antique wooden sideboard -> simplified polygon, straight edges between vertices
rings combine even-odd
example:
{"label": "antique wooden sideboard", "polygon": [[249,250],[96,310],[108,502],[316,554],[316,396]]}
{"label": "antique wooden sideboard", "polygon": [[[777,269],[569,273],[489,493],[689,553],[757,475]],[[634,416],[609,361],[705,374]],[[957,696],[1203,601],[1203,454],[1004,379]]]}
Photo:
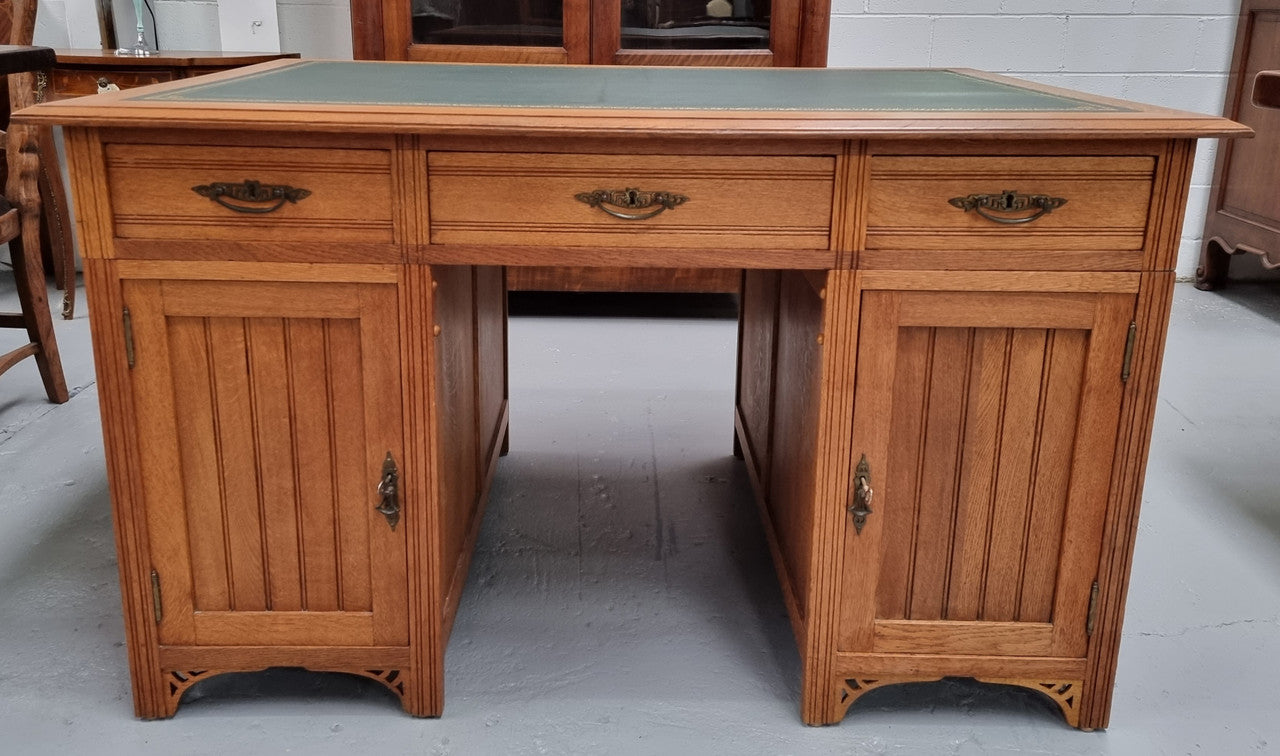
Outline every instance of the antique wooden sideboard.
{"label": "antique wooden sideboard", "polygon": [[1074,726],[1106,726],[1194,139],[1248,133],[1229,120],[1114,101],[967,71],[640,68],[280,61],[207,78],[37,106],[15,116],[21,123],[64,125],[83,245],[136,711],[142,718],[171,716],[190,684],[214,673],[292,665],[372,676],[395,692],[412,715],[440,715],[444,702],[443,656],[506,428],[504,269],[514,265],[744,268],[735,438],[754,485],[803,663],[801,716],[809,724],[837,722],[861,693],[884,684],[962,676],[1029,687],[1051,696]]}
{"label": "antique wooden sideboard", "polygon": [[1209,205],[1203,232],[1203,244],[1196,272],[1196,287],[1210,291],[1226,283],[1232,256],[1244,253],[1256,255],[1264,268],[1280,267],[1280,161],[1275,160],[1280,147],[1280,112],[1253,96],[1256,77],[1265,70],[1280,68],[1280,0],[1242,0],[1223,115],[1254,129],[1255,138],[1239,142],[1224,142],[1217,152]]}

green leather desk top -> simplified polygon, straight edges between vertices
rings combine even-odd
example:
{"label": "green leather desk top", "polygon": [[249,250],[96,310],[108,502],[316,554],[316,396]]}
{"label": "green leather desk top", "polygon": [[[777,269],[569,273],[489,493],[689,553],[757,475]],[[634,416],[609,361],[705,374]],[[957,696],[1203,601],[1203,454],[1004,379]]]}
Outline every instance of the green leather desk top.
{"label": "green leather desk top", "polygon": [[1045,92],[949,70],[599,67],[595,66],[522,66],[449,64],[421,65],[383,62],[309,61],[218,81],[135,95],[128,100],[179,103],[246,103],[513,108],[580,108],[634,110],[896,112],[1134,112],[1126,108]]}

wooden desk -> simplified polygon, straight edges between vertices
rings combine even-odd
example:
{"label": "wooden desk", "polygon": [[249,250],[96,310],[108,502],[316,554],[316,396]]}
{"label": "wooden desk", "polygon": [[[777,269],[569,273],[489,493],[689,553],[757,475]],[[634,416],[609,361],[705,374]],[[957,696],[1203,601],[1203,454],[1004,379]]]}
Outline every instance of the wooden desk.
{"label": "wooden desk", "polygon": [[[158,55],[142,57],[116,55],[113,51],[98,49],[55,49],[56,63],[48,77],[41,77],[37,83],[36,101],[50,101],[95,94],[110,87],[125,89],[182,79],[283,58],[298,58],[298,53],[278,53],[162,50]],[[61,175],[54,171],[42,170],[40,185],[44,213],[42,217],[59,287],[64,291],[62,316],[68,320],[74,316],[75,294],[74,248]],[[54,156],[52,134],[46,130],[40,137],[43,154]]]}
{"label": "wooden desk", "polygon": [[802,720],[835,723],[859,695],[880,685],[957,675],[1030,687],[1054,698],[1070,723],[1089,730],[1106,725],[1182,216],[1196,137],[1248,133],[1233,122],[1059,91],[974,72],[682,69],[678,88],[648,69],[282,62],[184,83],[36,107],[17,116],[25,123],[63,124],[82,227],[137,714],[169,717],[190,683],[212,673],[286,665],[370,675],[395,692],[413,715],[440,715],[444,702],[443,657],[489,485],[506,437],[504,266],[561,265],[745,268],[735,438],[754,484],[803,662]]}
{"label": "wooden desk", "polygon": [[45,95],[48,101],[99,93],[100,88],[114,86],[123,89],[183,79],[284,58],[299,58],[298,53],[265,53],[257,52],[165,50],[156,55],[143,57],[117,55],[112,51],[97,49],[61,49],[55,51],[57,58]]}

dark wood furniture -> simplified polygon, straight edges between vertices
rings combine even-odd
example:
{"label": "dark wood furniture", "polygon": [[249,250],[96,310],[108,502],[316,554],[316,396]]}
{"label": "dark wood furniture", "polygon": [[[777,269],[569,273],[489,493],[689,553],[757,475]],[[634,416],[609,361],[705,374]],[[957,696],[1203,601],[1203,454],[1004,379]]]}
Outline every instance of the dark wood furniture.
{"label": "dark wood furniture", "polygon": [[250,52],[165,50],[156,55],[143,57],[116,55],[113,51],[94,49],[56,49],[57,60],[45,94],[47,101],[94,94],[112,86],[122,89],[182,79],[278,59],[299,57],[298,53],[272,53]]}
{"label": "dark wood furniture", "polygon": [[1261,70],[1280,69],[1280,3],[1276,0],[1243,0],[1223,115],[1254,128],[1254,139],[1222,142],[1217,153],[1209,210],[1203,234],[1204,241],[1196,277],[1196,287],[1210,291],[1225,282],[1232,254],[1248,253],[1259,256],[1264,267],[1280,267],[1280,150],[1280,110],[1269,108],[1251,98],[1255,80]]}
{"label": "dark wood furniture", "polygon": [[[5,124],[2,164],[4,196],[0,198],[0,243],[7,243],[19,301],[19,313],[0,313],[0,328],[14,328],[26,331],[28,343],[0,355],[0,374],[5,372],[30,356],[35,360],[49,401],[64,403],[69,397],[49,309],[39,233],[41,209],[38,185],[41,163],[37,142],[38,129],[20,124]],[[0,75],[5,76],[9,103],[18,108],[33,104],[36,74],[45,74],[53,64],[53,51],[48,48],[30,46],[34,31],[36,8],[34,0],[5,4],[0,19],[0,32],[6,33],[11,44],[0,45]]]}
{"label": "dark wood furniture", "polygon": [[136,710],[141,717],[171,716],[191,683],[216,672],[295,666],[367,675],[389,687],[413,715],[440,715],[444,702],[443,659],[492,476],[507,435],[504,274],[527,265],[744,269],[735,437],[757,495],[802,661],[801,718],[811,724],[836,722],[863,692],[887,684],[961,676],[1028,687],[1052,697],[1073,726],[1106,726],[1183,212],[1196,138],[1248,133],[1229,120],[1119,102],[974,72],[686,68],[668,89],[648,87],[653,71],[631,67],[488,66],[284,61],[217,76],[221,84],[171,84],[27,109],[24,124],[63,124],[81,224]]}
{"label": "dark wood furniture", "polygon": [[[506,0],[459,0],[437,3],[448,10],[433,13],[440,20],[432,25],[422,20],[433,12],[425,9],[415,18],[411,0],[351,0],[353,55],[358,60],[399,60],[528,63],[771,66],[821,67],[826,64],[830,0],[756,0],[772,13],[757,12],[753,19],[728,20],[729,24],[716,26],[710,19],[697,19],[697,11],[681,0]],[[751,28],[754,49],[744,49],[728,30]],[[689,19],[688,25],[673,29],[673,19]],[[672,40],[681,36],[692,38],[683,42]]]}
{"label": "dark wood furniture", "polygon": [[[112,89],[125,89],[162,82],[173,81],[282,58],[298,58],[298,53],[277,53],[165,50],[156,55],[143,57],[116,55],[113,51],[97,49],[56,49],[56,62],[49,75],[41,78],[37,85],[37,101],[56,100],[93,94]],[[46,235],[58,285],[64,292],[62,314],[65,319],[74,317],[75,297],[74,246],[61,176],[55,169],[42,172],[41,190],[45,212]],[[41,136],[42,151],[51,157],[53,153],[52,133]]]}
{"label": "dark wood furniture", "polygon": [[1260,71],[1255,78],[1252,99],[1256,106],[1265,108],[1280,109],[1280,70]]}
{"label": "dark wood furniture", "polygon": [[[443,0],[415,4],[410,0],[351,0],[354,57],[358,60],[397,60],[532,63],[818,67],[826,66],[830,0],[756,0],[752,15],[718,20],[706,16],[706,0],[470,0]],[[510,290],[674,292],[738,292],[740,275],[733,270],[623,268],[588,264],[574,268],[527,267],[513,270],[507,279]]]}

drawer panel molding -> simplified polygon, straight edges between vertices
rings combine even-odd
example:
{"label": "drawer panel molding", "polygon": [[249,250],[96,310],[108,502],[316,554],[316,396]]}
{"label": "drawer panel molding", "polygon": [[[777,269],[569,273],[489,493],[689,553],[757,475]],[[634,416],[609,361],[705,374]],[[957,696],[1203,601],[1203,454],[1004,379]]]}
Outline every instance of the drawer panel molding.
{"label": "drawer panel molding", "polygon": [[825,249],[829,246],[835,171],[835,157],[735,156],[628,156],[433,152],[428,155],[431,243],[436,244],[535,244],[564,246]]}

